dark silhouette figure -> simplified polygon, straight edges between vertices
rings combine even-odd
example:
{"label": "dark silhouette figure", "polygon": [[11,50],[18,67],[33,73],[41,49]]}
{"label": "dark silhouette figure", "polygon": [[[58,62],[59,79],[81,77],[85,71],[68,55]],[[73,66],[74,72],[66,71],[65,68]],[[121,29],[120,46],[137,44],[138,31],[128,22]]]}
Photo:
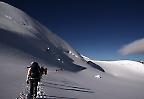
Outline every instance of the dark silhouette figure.
{"label": "dark silhouette figure", "polygon": [[29,84],[30,88],[30,95],[34,97],[38,96],[37,95],[37,91],[38,81],[39,83],[42,75],[41,74],[41,69],[38,63],[36,62],[32,62],[30,66],[29,68],[28,66],[27,80],[27,84]]}

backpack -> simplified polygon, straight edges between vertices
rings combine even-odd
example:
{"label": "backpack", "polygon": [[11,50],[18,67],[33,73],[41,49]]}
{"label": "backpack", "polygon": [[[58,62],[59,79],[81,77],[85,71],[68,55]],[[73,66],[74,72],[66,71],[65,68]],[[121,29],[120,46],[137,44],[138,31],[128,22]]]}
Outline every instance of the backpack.
{"label": "backpack", "polygon": [[39,70],[31,70],[31,78],[39,78],[40,77],[40,73]]}
{"label": "backpack", "polygon": [[32,65],[31,68],[31,78],[40,78],[40,68],[38,64],[36,65]]}

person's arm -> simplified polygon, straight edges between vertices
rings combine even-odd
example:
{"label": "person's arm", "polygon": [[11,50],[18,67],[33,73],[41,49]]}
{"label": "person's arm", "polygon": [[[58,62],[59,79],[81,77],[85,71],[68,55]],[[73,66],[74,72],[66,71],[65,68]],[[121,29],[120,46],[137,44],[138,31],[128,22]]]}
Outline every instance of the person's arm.
{"label": "person's arm", "polygon": [[45,75],[49,74],[48,73],[48,69],[46,67],[45,69]]}
{"label": "person's arm", "polygon": [[29,80],[31,73],[31,68],[29,68],[27,74],[27,80]]}

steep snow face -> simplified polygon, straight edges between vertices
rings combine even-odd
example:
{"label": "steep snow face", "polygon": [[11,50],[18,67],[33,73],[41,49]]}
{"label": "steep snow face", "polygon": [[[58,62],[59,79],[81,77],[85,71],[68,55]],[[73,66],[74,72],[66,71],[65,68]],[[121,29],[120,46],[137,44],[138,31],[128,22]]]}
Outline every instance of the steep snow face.
{"label": "steep snow face", "polygon": [[[67,43],[55,34],[53,33],[44,26],[34,19],[32,18],[22,11],[10,5],[3,2],[0,2],[0,43],[22,51],[26,53],[30,54],[35,57],[39,58],[44,59],[48,62],[54,63],[55,65],[57,64],[66,65],[71,63],[71,65],[74,65],[76,58],[80,61],[82,61],[82,59],[80,55]],[[58,59],[61,59],[62,61],[61,63]],[[75,55],[75,57],[72,56]]]}
{"label": "steep snow face", "polygon": [[[50,31],[45,27],[22,11],[10,5],[3,2],[0,2],[0,28],[6,30],[12,31],[14,33],[18,34],[22,34],[24,36],[32,36],[30,37],[40,39],[45,42],[47,42],[45,41],[53,43],[56,47],[63,48],[71,48],[68,44],[59,37]],[[75,51],[73,52],[74,54],[75,52]],[[73,51],[73,49],[71,50]]]}

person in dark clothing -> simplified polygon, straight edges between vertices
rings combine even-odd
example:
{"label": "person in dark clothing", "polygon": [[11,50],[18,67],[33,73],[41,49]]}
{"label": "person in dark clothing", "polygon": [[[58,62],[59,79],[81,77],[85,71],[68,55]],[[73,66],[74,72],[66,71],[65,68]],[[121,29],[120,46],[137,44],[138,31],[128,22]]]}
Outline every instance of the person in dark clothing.
{"label": "person in dark clothing", "polygon": [[42,67],[40,68],[41,72],[41,77],[43,75],[47,75],[48,71],[47,68]]}
{"label": "person in dark clothing", "polygon": [[41,72],[41,77],[43,75],[44,71],[44,67],[42,67],[40,68]]}
{"label": "person in dark clothing", "polygon": [[29,68],[28,66],[27,80],[27,84],[31,85],[30,86],[30,95],[34,97],[38,96],[37,95],[37,91],[38,81],[39,83],[42,75],[41,74],[41,69],[38,63],[36,62],[32,62],[30,66]]}

